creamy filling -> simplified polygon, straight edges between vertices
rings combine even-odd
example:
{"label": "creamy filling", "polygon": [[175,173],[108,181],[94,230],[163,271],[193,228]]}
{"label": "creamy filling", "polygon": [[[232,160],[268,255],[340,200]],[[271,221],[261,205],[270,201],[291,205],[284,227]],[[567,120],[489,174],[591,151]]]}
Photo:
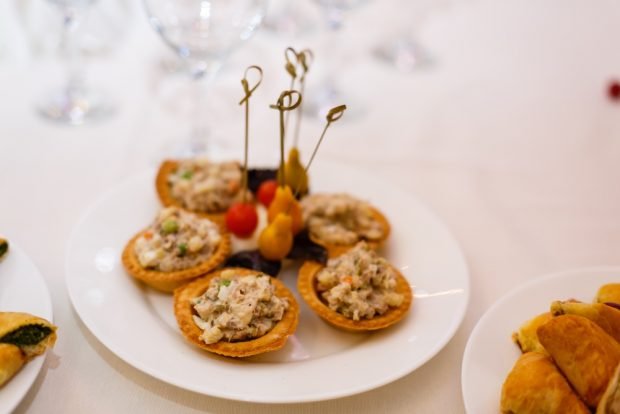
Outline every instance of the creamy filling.
{"label": "creamy filling", "polygon": [[266,275],[239,276],[232,270],[224,270],[219,277],[212,279],[208,288],[204,294],[190,301],[196,313],[193,317],[195,324],[204,332],[199,338],[207,344],[212,344],[223,340],[231,342],[248,340],[260,337],[269,332],[283,317],[284,313],[289,306],[288,301],[275,295],[275,290],[270,277]]}
{"label": "creamy filling", "polygon": [[379,240],[383,238],[385,230],[380,222],[376,219],[372,209],[369,204],[345,194],[316,194],[304,198],[301,202],[304,221],[311,235],[317,239],[327,243],[341,245],[350,245],[362,240]]}
{"label": "creamy filling", "polygon": [[352,249],[343,255],[329,260],[326,267],[317,273],[316,280],[316,289],[329,308],[352,320],[370,319],[376,316],[385,314],[391,307],[397,307],[401,305],[404,299],[403,295],[396,292],[396,273],[386,260],[380,257],[362,241]]}
{"label": "creamy filling", "polygon": [[183,207],[193,211],[207,213],[221,213],[227,210],[233,202],[240,198],[242,177],[242,167],[236,162],[225,162],[219,163],[211,162],[205,159],[191,159],[180,161],[177,170],[168,177],[168,181],[172,197],[179,201]]}
{"label": "creamy filling", "polygon": [[205,262],[213,255],[221,240],[220,230],[217,224],[208,219],[199,217],[175,207],[170,207],[162,210],[151,225],[135,242],[134,249],[138,261],[143,268],[167,272],[187,269]]}

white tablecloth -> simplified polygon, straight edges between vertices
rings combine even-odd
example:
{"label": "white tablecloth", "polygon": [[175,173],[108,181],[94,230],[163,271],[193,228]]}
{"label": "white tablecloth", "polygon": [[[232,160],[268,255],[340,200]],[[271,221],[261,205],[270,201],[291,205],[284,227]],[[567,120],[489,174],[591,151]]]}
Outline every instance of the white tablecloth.
{"label": "white tablecloth", "polygon": [[[463,0],[437,6],[419,23],[419,38],[434,57],[434,66],[409,74],[399,73],[372,58],[369,52],[398,11],[396,2],[370,2],[352,14],[343,35],[346,85],[355,86],[368,110],[363,118],[333,126],[319,156],[372,170],[384,179],[395,182],[429,204],[449,226],[461,244],[470,265],[472,287],[469,310],[457,334],[436,357],[411,374],[381,388],[347,398],[297,405],[260,405],[213,398],[182,390],[145,375],[117,358],[88,331],[70,305],[64,281],[66,242],[79,217],[106,189],[155,164],[161,145],[178,131],[184,114],[171,121],[158,115],[169,110],[175,96],[167,86],[182,81],[179,75],[165,75],[155,66],[167,53],[139,10],[131,17],[131,29],[108,56],[93,58],[88,69],[91,84],[105,88],[118,104],[117,115],[105,122],[73,128],[46,123],[33,112],[33,100],[62,76],[56,60],[29,53],[11,2],[0,5],[0,231],[22,247],[42,271],[52,296],[59,339],[39,378],[16,411],[38,413],[189,412],[258,413],[318,412],[463,413],[459,370],[466,341],[477,320],[494,301],[514,287],[546,273],[585,266],[618,264],[620,239],[620,103],[609,101],[605,90],[610,79],[620,76],[620,3],[613,1],[558,0],[524,1]],[[262,33],[234,54],[215,83],[211,96],[218,99],[222,120],[238,117],[239,77],[246,65],[257,63],[267,70],[263,108],[287,83],[280,62],[284,46],[314,47],[319,60],[323,50],[316,31],[294,39]],[[254,116],[254,161],[274,161],[276,124],[272,110],[258,108]],[[241,142],[241,123],[222,122],[219,133]],[[322,124],[308,120],[304,125],[310,136],[317,136]]]}

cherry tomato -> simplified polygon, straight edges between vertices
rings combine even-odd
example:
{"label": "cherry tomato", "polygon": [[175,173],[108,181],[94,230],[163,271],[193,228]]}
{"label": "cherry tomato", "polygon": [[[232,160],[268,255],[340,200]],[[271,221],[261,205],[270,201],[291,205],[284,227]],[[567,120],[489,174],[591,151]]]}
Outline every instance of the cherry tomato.
{"label": "cherry tomato", "polygon": [[258,223],[258,216],[254,204],[237,202],[232,204],[228,210],[225,219],[227,228],[236,236],[240,238],[248,238],[252,235],[256,228]]}
{"label": "cherry tomato", "polygon": [[275,196],[276,191],[278,187],[278,184],[276,180],[267,180],[262,182],[258,189],[257,194],[258,199],[265,207],[269,207]]}

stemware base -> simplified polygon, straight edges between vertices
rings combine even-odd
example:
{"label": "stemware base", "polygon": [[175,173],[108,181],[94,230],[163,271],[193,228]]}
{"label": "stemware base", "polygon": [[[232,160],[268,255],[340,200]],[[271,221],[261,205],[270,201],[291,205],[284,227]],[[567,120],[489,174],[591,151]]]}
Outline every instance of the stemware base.
{"label": "stemware base", "polygon": [[86,90],[79,90],[63,89],[46,96],[37,106],[37,111],[43,118],[63,124],[72,125],[79,125],[89,122],[105,119],[113,114],[113,108],[109,102],[99,94]]}
{"label": "stemware base", "polygon": [[366,107],[361,100],[331,83],[328,83],[307,94],[309,98],[304,102],[303,111],[304,115],[311,118],[320,119],[325,118],[330,109],[343,104],[347,105],[347,110],[343,121],[356,120],[363,116],[366,112]]}
{"label": "stemware base", "polygon": [[432,60],[425,48],[419,45],[415,40],[408,37],[403,36],[387,42],[376,47],[373,51],[374,56],[380,60],[392,66],[402,72],[410,72],[419,69],[428,67],[432,64]]}

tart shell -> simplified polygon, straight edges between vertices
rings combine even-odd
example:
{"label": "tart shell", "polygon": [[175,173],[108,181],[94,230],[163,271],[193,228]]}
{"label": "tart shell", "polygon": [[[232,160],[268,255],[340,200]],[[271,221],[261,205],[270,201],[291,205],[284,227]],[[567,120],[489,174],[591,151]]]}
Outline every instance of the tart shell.
{"label": "tart shell", "polygon": [[413,296],[409,283],[405,278],[397,269],[393,268],[396,273],[396,286],[395,291],[403,295],[404,299],[400,306],[396,307],[390,307],[387,312],[382,315],[369,319],[364,319],[357,321],[350,319],[339,313],[329,308],[320,298],[317,293],[315,279],[316,275],[324,266],[316,262],[310,261],[306,261],[299,270],[298,283],[298,291],[308,306],[319,316],[327,322],[338,328],[350,331],[370,331],[382,329],[392,325],[404,318],[412,304]]}
{"label": "tart shell", "polygon": [[216,213],[208,213],[197,211],[189,210],[180,202],[172,196],[168,182],[168,177],[178,169],[179,163],[173,160],[165,160],[160,166],[157,173],[155,187],[156,185],[156,191],[161,202],[166,207],[175,206],[184,209],[204,218],[208,218],[220,224],[224,224],[226,210]]}
{"label": "tart shell", "polygon": [[293,334],[297,326],[299,317],[299,307],[293,295],[283,283],[276,279],[272,278],[276,296],[288,299],[289,307],[285,312],[282,319],[268,332],[262,336],[251,340],[234,342],[221,341],[211,344],[207,344],[199,338],[203,332],[194,322],[192,317],[195,313],[191,304],[191,299],[200,296],[207,290],[211,280],[219,276],[225,270],[234,270],[236,274],[241,276],[262,274],[258,271],[241,268],[224,268],[211,273],[175,290],[174,295],[174,312],[179,326],[185,338],[190,342],[204,350],[228,357],[246,357],[280,349],[284,346],[289,336]]}
{"label": "tart shell", "polygon": [[[372,215],[374,219],[380,223],[383,230],[383,236],[379,239],[372,240],[368,239],[364,239],[368,246],[374,250],[378,250],[389,236],[391,231],[391,227],[387,219],[384,214],[374,207],[371,206]],[[328,252],[329,257],[333,257],[338,256],[346,252],[355,246],[359,241],[349,245],[333,244],[324,241],[319,238],[315,237],[310,234],[310,239],[314,242],[326,248]]]}
{"label": "tart shell", "polygon": [[122,262],[126,270],[131,276],[160,291],[168,293],[172,292],[177,288],[190,280],[206,274],[218,267],[227,259],[231,252],[231,243],[229,235],[224,232],[220,233],[222,237],[216,249],[208,260],[196,266],[181,270],[166,272],[144,268],[140,264],[134,250],[135,241],[147,230],[144,230],[135,235],[126,245],[122,254]]}

